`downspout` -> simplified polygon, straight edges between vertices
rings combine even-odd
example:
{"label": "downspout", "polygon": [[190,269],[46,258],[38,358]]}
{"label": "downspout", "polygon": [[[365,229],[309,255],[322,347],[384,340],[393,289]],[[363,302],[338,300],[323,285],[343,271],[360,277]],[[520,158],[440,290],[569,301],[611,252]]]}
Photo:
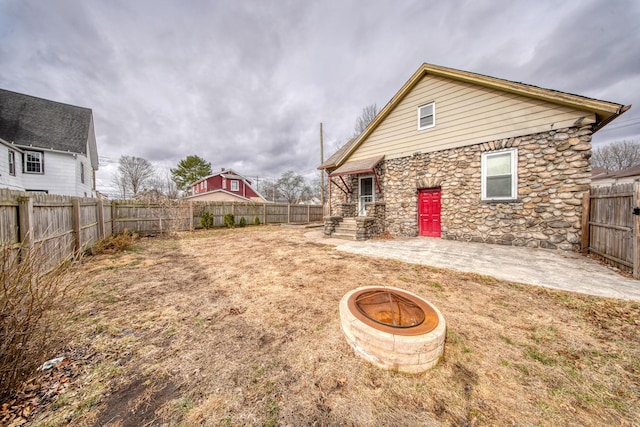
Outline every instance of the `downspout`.
{"label": "downspout", "polygon": [[[329,192],[328,199],[328,216],[332,216],[332,204],[331,206],[332,200],[332,181],[329,176],[328,179],[328,188]],[[322,172],[325,173],[325,171]]]}

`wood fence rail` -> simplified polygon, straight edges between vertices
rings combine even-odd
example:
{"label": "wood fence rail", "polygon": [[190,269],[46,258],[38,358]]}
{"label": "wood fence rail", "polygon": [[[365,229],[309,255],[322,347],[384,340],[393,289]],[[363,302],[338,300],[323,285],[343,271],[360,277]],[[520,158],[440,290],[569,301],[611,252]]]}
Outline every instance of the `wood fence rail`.
{"label": "wood fence rail", "polygon": [[582,236],[582,251],[593,253],[610,264],[624,271],[633,272],[633,277],[640,280],[640,212],[634,209],[640,207],[640,182],[633,183],[603,187],[592,187],[590,193],[585,194],[583,201]]}
{"label": "wood fence rail", "polygon": [[205,211],[213,216],[215,226],[224,226],[224,215],[233,214],[237,224],[243,216],[247,224],[253,224],[256,218],[263,224],[320,222],[323,218],[321,205],[293,205],[269,203],[252,203],[183,201],[152,203],[133,201],[107,201],[98,199],[51,195],[40,193],[29,193],[0,189],[0,242],[4,247],[32,249],[37,246],[39,250],[47,258],[42,262],[55,263],[76,252],[90,247],[103,238],[128,230],[141,233],[157,233],[192,230],[200,227],[200,218]]}

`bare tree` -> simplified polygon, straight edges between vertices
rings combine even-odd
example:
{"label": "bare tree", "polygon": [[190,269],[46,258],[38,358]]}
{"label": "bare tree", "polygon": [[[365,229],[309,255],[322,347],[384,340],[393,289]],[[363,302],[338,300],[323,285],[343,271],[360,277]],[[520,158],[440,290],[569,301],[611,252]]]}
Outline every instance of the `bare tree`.
{"label": "bare tree", "polygon": [[622,141],[614,142],[605,146],[597,148],[593,150],[591,159],[592,167],[600,167],[612,171],[616,171],[628,168],[640,164],[640,143],[636,141],[630,141],[624,140]]}
{"label": "bare tree", "polygon": [[305,198],[310,194],[310,189],[304,177],[291,171],[288,171],[283,173],[276,183],[276,186],[281,197],[290,204],[296,203]]}
{"label": "bare tree", "polygon": [[373,120],[376,117],[380,110],[378,108],[376,104],[371,104],[371,105],[364,107],[360,116],[356,120],[354,127],[354,132],[353,136],[357,136],[361,134]]}
{"label": "bare tree", "polygon": [[149,201],[174,200],[178,198],[180,192],[168,171],[158,171],[146,181],[144,190],[137,195],[138,199],[142,198]]}
{"label": "bare tree", "polygon": [[276,201],[280,199],[280,194],[275,181],[271,179],[262,178],[258,183],[257,188],[258,192],[268,200],[272,201]]}
{"label": "bare tree", "polygon": [[143,158],[124,155],[120,157],[118,169],[114,181],[120,190],[123,196],[126,197],[129,190],[133,197],[136,197],[146,183],[154,174],[154,169],[150,162]]}
{"label": "bare tree", "polygon": [[120,198],[125,199],[127,198],[127,186],[124,177],[118,172],[116,172],[112,177],[112,182],[117,189],[119,193]]}

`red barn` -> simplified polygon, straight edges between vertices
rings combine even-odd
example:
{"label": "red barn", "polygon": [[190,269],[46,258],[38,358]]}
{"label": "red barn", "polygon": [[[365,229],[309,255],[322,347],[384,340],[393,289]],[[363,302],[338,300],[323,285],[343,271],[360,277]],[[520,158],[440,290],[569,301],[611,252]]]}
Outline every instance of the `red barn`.
{"label": "red barn", "polygon": [[201,179],[192,185],[192,195],[188,197],[190,200],[213,201],[241,201],[246,202],[250,201],[263,203],[267,200],[251,186],[251,181],[231,169],[223,169],[219,172]]}

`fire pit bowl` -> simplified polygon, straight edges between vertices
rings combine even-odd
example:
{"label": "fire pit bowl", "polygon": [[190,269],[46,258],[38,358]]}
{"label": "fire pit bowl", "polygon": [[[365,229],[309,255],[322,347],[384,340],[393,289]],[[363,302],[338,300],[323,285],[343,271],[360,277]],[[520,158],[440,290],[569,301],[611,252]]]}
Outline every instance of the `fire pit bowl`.
{"label": "fire pit bowl", "polygon": [[444,352],[446,329],[445,319],[437,308],[417,295],[401,289],[390,287],[362,287],[351,291],[342,298],[339,308],[342,329],[348,342],[357,354],[379,367],[386,369],[409,373],[423,372],[435,366]]}

